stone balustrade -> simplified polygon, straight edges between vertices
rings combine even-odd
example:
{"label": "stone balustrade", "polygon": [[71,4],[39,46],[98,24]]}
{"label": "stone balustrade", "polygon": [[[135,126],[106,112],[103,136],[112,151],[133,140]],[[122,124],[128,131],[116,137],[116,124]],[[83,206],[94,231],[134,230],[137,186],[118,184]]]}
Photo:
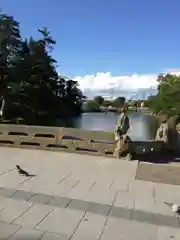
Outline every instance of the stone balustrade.
{"label": "stone balustrade", "polygon": [[[14,147],[19,148],[28,148],[45,150],[56,151],[64,151],[78,153],[82,153],[94,155],[106,156],[110,157],[113,156],[114,148],[115,150],[114,136],[113,132],[91,131],[80,129],[72,128],[52,127],[38,126],[24,125],[20,125],[0,124],[0,146]],[[162,148],[163,144],[162,142],[152,141],[132,141],[132,151],[138,154],[142,152],[142,148],[145,153],[154,151],[158,152]]]}

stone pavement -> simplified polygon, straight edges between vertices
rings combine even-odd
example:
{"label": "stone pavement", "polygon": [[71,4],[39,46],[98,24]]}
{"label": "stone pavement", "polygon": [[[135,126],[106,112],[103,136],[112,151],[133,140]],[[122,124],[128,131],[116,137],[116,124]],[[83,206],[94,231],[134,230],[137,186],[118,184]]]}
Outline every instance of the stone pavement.
{"label": "stone pavement", "polygon": [[[112,159],[82,155],[54,152],[33,150],[6,148],[0,148],[0,239],[20,239],[37,240],[35,239],[48,240],[58,239],[65,240],[121,240],[134,240],[138,239],[157,240],[180,239],[180,224],[177,218],[165,204],[164,206],[164,201],[176,203],[180,203],[180,186],[179,186],[135,180],[136,172],[138,165],[137,161],[129,162]],[[16,163],[37,177],[30,178],[19,176],[15,168]]]}
{"label": "stone pavement", "polygon": [[180,185],[180,168],[179,159],[178,161],[170,162],[169,164],[165,163],[154,164],[146,162],[140,162],[138,165],[137,171],[136,174],[136,179],[144,181],[148,181],[165,183],[170,184],[176,185]]}

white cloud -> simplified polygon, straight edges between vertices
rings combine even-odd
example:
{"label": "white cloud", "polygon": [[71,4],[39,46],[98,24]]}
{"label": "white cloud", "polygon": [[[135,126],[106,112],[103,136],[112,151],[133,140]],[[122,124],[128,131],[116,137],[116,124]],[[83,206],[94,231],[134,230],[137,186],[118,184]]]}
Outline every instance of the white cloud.
{"label": "white cloud", "polygon": [[[157,81],[158,74],[136,74],[124,76],[114,76],[109,72],[100,72],[95,74],[82,76],[77,76],[73,79],[77,81],[78,81],[80,89],[83,91],[88,98],[91,98],[98,95],[101,95],[108,98],[116,97],[120,95],[124,96],[128,98],[141,98],[145,96],[146,99],[149,95],[150,95],[154,94],[154,90],[156,90],[158,84]],[[168,72],[172,74],[179,75],[180,75],[180,73],[179,69],[171,69],[167,71],[164,72]]]}
{"label": "white cloud", "polygon": [[98,73],[93,75],[79,76],[75,77],[75,80],[79,82],[79,87],[83,90],[106,90],[114,88],[115,89],[121,89],[122,91],[126,90],[131,91],[135,91],[141,89],[156,87],[157,85],[157,74],[152,74],[142,75],[134,74],[130,76],[114,76],[109,72],[104,73],[102,72],[103,73]]}

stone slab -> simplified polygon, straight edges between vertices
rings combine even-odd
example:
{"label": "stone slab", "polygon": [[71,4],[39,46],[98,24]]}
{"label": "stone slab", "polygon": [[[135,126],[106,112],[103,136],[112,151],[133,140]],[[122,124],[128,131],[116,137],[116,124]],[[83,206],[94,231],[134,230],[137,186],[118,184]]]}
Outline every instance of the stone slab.
{"label": "stone slab", "polygon": [[101,240],[108,240],[110,239],[117,240],[121,239],[126,240],[138,240],[142,239],[151,240],[157,240],[157,226],[144,223],[140,223],[138,222],[121,219],[115,219],[109,218],[106,226],[104,230],[102,235]]}
{"label": "stone slab", "polygon": [[8,188],[0,187],[0,196],[7,197],[9,197],[13,195],[16,191],[16,189],[14,188]]}
{"label": "stone slab", "polygon": [[53,196],[50,200],[49,203],[49,205],[57,207],[64,208],[72,201],[72,199],[64,197]]}
{"label": "stone slab", "polygon": [[[16,190],[12,195],[9,195],[14,199],[26,200],[26,201],[30,199],[30,198],[35,194],[29,191]],[[5,193],[4,196],[6,197]]]}
{"label": "stone slab", "polygon": [[145,181],[160,182],[169,184],[180,185],[180,177],[179,179],[180,173],[180,166],[175,165],[171,164],[166,164],[156,165],[158,164],[145,163],[141,162],[138,166],[136,175],[136,179]]}
{"label": "stone slab", "polygon": [[110,217],[120,219],[124,219],[131,220],[132,218],[133,209],[128,209],[121,207],[113,207],[110,212]]}
{"label": "stone slab", "polygon": [[80,183],[80,177],[73,176],[73,174],[71,174],[71,175],[59,182],[59,185],[57,189],[57,195],[60,196],[67,196],[70,191]]}
{"label": "stone slab", "polygon": [[20,227],[21,226],[17,226],[12,224],[2,223],[1,221],[0,226],[0,239],[3,240],[9,239],[15,232],[17,232]]}
{"label": "stone slab", "polygon": [[32,206],[32,203],[24,202],[26,201],[20,201],[12,199],[3,199],[5,200],[3,204],[3,208],[0,212],[0,221],[8,223],[12,223],[13,221],[19,217]]}
{"label": "stone slab", "polygon": [[[35,204],[39,206],[43,206],[48,209],[58,208],[75,210],[79,211],[84,212],[94,213],[98,215],[107,216],[109,213],[111,218],[119,218],[137,221],[140,222],[146,222],[150,224],[154,224],[167,226],[176,228],[179,227],[176,216],[172,212],[170,208],[161,200],[157,199],[155,203],[150,202],[146,198],[142,198],[142,197],[138,199],[138,205],[136,205],[136,199],[132,198],[132,193],[123,191],[116,194],[115,201],[113,202],[113,206],[110,204],[99,203],[97,202],[85,201],[81,199],[74,199],[65,197],[61,197],[49,195],[51,202],[45,203],[42,198],[42,202],[38,204],[35,202],[31,202],[31,204]],[[30,203],[29,201],[24,201],[24,199],[13,199],[13,195],[8,198],[0,197],[0,209],[2,212],[7,211],[8,202],[11,203],[10,209],[14,208],[13,207],[13,202],[16,208],[17,202]],[[26,212],[21,214],[23,218],[23,216]],[[27,208],[28,214],[30,212]],[[11,211],[17,211],[18,209]]]}
{"label": "stone slab", "polygon": [[91,188],[93,188],[93,187],[96,182],[90,179],[86,179],[86,177],[84,177],[84,178],[79,181],[81,182],[77,182],[79,183],[71,189],[68,194],[68,197],[71,198],[75,199],[76,198],[80,199],[84,199],[86,195]]}
{"label": "stone slab", "polygon": [[180,202],[180,185],[173,185],[160,183],[156,183],[154,187],[155,194],[155,198],[156,202],[161,203],[165,201],[174,203],[179,204]]}
{"label": "stone slab", "polygon": [[6,173],[0,176],[0,186],[3,187],[10,187],[14,188],[17,187],[17,186],[25,181],[29,180],[31,178],[29,178],[19,175],[16,169],[13,169],[15,170]]}
{"label": "stone slab", "polygon": [[64,234],[60,234],[50,233],[46,233],[42,236],[41,240],[69,240],[68,236]]}
{"label": "stone slab", "polygon": [[52,197],[53,196],[41,193],[36,193],[32,195],[33,196],[28,199],[30,202],[36,203],[47,204],[50,202],[50,201]]}
{"label": "stone slab", "polygon": [[34,228],[51,212],[52,208],[48,206],[44,205],[35,204],[27,211],[23,214],[17,219],[13,222],[16,224],[27,228]]}
{"label": "stone slab", "polygon": [[68,203],[67,207],[68,209],[72,209],[82,211],[84,212],[87,211],[89,204],[89,202],[80,200],[78,199],[70,199],[72,200]]}
{"label": "stone slab", "polygon": [[76,229],[80,223],[85,214],[84,212],[67,209],[58,209],[56,208],[35,228],[41,230],[59,234],[66,235],[70,238],[73,234]]}
{"label": "stone slab", "polygon": [[115,192],[110,190],[109,188],[102,188],[96,184],[93,188],[89,191],[84,199],[86,201],[101,203],[111,205],[113,201],[115,196]]}
{"label": "stone slab", "polygon": [[114,206],[118,207],[122,207],[128,209],[133,209],[134,207],[135,197],[129,192],[119,191],[116,196],[114,203]]}
{"label": "stone slab", "polygon": [[[148,234],[151,228],[152,232],[151,239],[154,239],[154,229],[158,228],[158,237],[165,238],[168,236],[168,231],[176,233],[179,228],[177,218],[172,214],[170,209],[164,205],[164,201],[180,202],[180,186],[147,181],[135,180],[137,162],[124,162],[101,157],[84,156],[76,154],[48,152],[29,150],[24,150],[5,148],[0,148],[0,168],[4,169],[4,174],[0,176],[0,211],[1,221],[17,223],[22,224],[24,228],[31,229],[36,223],[38,229],[43,233],[43,237],[47,239],[65,239],[76,237],[76,231],[80,238],[84,233],[85,229],[92,229],[92,239],[98,231],[101,220],[97,220],[97,226],[92,227],[97,218],[105,219],[109,212],[110,213],[108,221],[114,221],[115,228],[112,230],[113,234],[109,239],[118,239],[119,235],[119,227],[122,232],[125,239],[132,239],[132,235],[123,229],[129,228],[131,232],[137,230],[142,232],[134,239],[147,239],[143,233],[146,229]],[[30,179],[19,176],[15,170],[7,171],[14,167],[17,162],[26,169],[37,174],[36,178]],[[33,204],[54,210],[50,214],[46,216],[46,211],[40,210],[33,211],[33,207],[28,209],[26,204]],[[87,215],[92,216],[88,221],[84,216],[85,211]],[[103,235],[107,234],[106,226]],[[112,201],[116,195],[115,203]],[[111,230],[108,223],[107,228]],[[149,164],[146,170],[149,171]],[[57,184],[58,179],[62,180]],[[91,182],[96,183],[91,186]],[[31,196],[35,193],[36,197]],[[1,200],[4,196],[5,201]],[[18,189],[22,191],[15,191]]]}
{"label": "stone slab", "polygon": [[13,236],[8,239],[11,240],[27,240],[25,239],[30,240],[39,240],[43,233],[41,231],[33,229],[24,228],[20,228],[16,233],[12,235]]}
{"label": "stone slab", "polygon": [[99,239],[104,227],[106,221],[106,217],[104,216],[97,215],[93,213],[87,213],[83,219],[79,226],[75,232],[72,238],[72,240],[85,240],[83,239],[90,240],[95,240]]}
{"label": "stone slab", "polygon": [[176,229],[168,227],[159,227],[158,230],[158,235],[157,240],[179,240],[180,238],[180,229]]}

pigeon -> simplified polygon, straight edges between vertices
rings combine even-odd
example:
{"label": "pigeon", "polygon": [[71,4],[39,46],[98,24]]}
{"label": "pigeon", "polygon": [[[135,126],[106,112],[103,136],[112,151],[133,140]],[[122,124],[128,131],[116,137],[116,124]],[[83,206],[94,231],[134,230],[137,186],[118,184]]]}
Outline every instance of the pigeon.
{"label": "pigeon", "polygon": [[16,167],[18,171],[19,174],[22,175],[26,176],[27,177],[33,177],[37,175],[30,174],[24,170],[18,165],[16,165]]}
{"label": "pigeon", "polygon": [[164,202],[164,204],[165,204],[169,207],[170,207],[173,213],[178,215],[179,217],[180,213],[180,206],[179,205],[167,202]]}

